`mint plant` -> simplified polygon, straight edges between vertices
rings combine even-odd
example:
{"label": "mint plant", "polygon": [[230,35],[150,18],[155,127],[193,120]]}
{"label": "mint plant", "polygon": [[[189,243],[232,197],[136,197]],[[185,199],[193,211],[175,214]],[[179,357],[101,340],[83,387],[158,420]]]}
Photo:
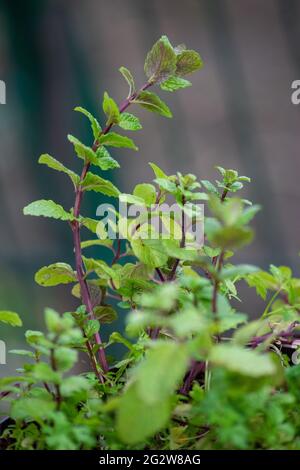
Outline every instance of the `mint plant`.
{"label": "mint plant", "polygon": [[[61,315],[49,308],[45,310],[46,332],[26,331],[27,350],[10,351],[25,357],[27,361],[16,376],[0,379],[1,397],[10,404],[10,419],[2,431],[1,446],[8,449],[237,449],[299,449],[300,366],[292,365],[288,351],[292,350],[295,365],[298,345],[296,334],[299,328],[300,282],[287,267],[270,266],[270,273],[249,264],[235,265],[232,261],[235,252],[251,242],[254,233],[249,224],[261,207],[236,195],[250,179],[234,170],[216,167],[220,178],[213,183],[189,173],[168,175],[156,164],[150,163],[154,176],[152,183],[139,183],[130,194],[125,194],[97,172],[119,168],[119,163],[108,153],[110,147],[138,150],[132,139],[115,131],[116,126],[126,131],[136,131],[142,128],[139,118],[127,110],[138,106],[166,117],[172,117],[170,109],[151,88],[158,85],[164,91],[172,92],[192,85],[185,77],[201,68],[203,64],[198,53],[181,45],[174,48],[165,35],[154,44],[145,61],[146,82],[138,89],[130,71],[123,66],[119,69],[129,86],[128,96],[119,107],[106,91],[103,98],[104,126],[83,107],[74,108],[90,120],[93,141],[90,146],[69,135],[76,155],[84,162],[79,176],[48,154],[42,155],[38,162],[68,175],[74,190],[74,206],[68,210],[52,200],[38,200],[25,207],[24,215],[49,217],[67,222],[73,234],[75,266],[59,262],[41,268],[35,275],[36,283],[45,287],[63,284],[72,286],[72,293],[79,301],[78,309]],[[92,191],[119,201],[129,207],[126,217],[116,204],[109,207],[113,217],[101,220],[86,217],[80,212],[85,191]],[[257,320],[248,321],[247,315],[231,307],[232,298],[240,302],[238,288],[241,281],[246,282],[267,304]],[[113,322],[117,318],[116,301],[119,313],[126,313],[126,332],[115,331],[104,341],[105,324]],[[0,312],[0,320],[21,326],[21,320],[13,312]],[[77,366],[79,353],[89,358],[90,370],[82,373]],[[110,357],[110,347],[115,344],[122,345],[125,354],[120,358]],[[176,204],[180,211],[167,217],[166,202]],[[111,263],[105,262],[101,256],[102,249],[112,251]],[[85,255],[91,247],[100,251],[96,259]],[[95,236],[82,241],[81,230],[86,229]],[[199,204],[205,204],[205,216]],[[109,236],[116,233],[116,241]]]}

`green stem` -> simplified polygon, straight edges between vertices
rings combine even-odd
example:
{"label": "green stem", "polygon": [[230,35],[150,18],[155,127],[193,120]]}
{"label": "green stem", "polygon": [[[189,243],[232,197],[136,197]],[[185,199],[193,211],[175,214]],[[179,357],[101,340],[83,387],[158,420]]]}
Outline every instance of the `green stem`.
{"label": "green stem", "polygon": [[269,301],[262,315],[262,319],[263,318],[267,315],[270,308],[275,299],[276,299],[282,290],[283,289],[283,285],[279,290],[276,291]]}

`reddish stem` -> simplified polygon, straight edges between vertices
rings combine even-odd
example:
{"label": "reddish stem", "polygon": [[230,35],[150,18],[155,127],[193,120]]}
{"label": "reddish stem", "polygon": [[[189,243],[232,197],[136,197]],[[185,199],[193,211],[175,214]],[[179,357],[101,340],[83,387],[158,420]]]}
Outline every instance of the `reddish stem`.
{"label": "reddish stem", "polygon": [[[80,286],[82,300],[91,318],[95,318],[93,308],[93,306],[89,289],[86,279],[86,274],[82,258],[80,228],[81,228],[79,220],[81,205],[83,197],[83,189],[81,184],[86,176],[90,167],[90,162],[86,162],[81,173],[80,180],[75,192],[74,213],[75,220],[71,224],[72,227],[74,246],[77,278]],[[99,332],[95,334],[96,343],[100,346],[98,353],[100,366],[105,374],[109,369],[109,368],[100,334]],[[149,88],[153,84],[146,82],[139,91],[134,93],[121,104],[119,109],[120,113],[124,112],[130,105],[133,100],[137,98],[139,94]],[[107,134],[114,124],[112,123],[106,126],[99,136]],[[98,137],[94,142],[92,148],[95,152],[101,144]]]}

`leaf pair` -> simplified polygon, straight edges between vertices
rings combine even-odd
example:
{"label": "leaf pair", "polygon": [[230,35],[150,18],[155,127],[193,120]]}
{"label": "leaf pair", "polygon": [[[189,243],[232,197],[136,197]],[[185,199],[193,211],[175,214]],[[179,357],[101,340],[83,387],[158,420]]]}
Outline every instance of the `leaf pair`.
{"label": "leaf pair", "polygon": [[192,50],[186,50],[184,45],[174,49],[166,35],[162,36],[154,45],[151,50],[147,55],[144,67],[145,73],[151,83],[159,84],[168,81],[163,88],[169,91],[173,91],[179,88],[184,88],[191,84],[187,81],[180,78],[195,71],[202,67],[202,61],[198,53]]}

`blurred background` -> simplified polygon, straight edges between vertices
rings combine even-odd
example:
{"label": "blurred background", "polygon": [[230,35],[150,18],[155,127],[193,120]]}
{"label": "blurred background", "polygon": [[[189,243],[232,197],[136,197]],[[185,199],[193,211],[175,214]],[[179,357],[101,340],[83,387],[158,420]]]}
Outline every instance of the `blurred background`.
{"label": "blurred background", "polygon": [[[60,311],[69,310],[76,305],[68,287],[45,289],[34,284],[34,272],[43,265],[62,260],[72,263],[71,233],[62,222],[24,217],[22,213],[23,206],[35,199],[52,198],[69,208],[73,202],[72,188],[65,176],[38,165],[37,160],[41,153],[49,153],[75,169],[80,166],[65,135],[70,132],[88,144],[91,139],[85,119],[71,110],[77,105],[84,106],[102,118],[100,105],[103,91],[107,90],[119,102],[128,91],[118,69],[122,64],[134,72],[138,83],[144,82],[143,65],[146,52],[162,34],[167,34],[173,44],[184,43],[200,52],[205,64],[203,69],[191,77],[194,87],[171,94],[163,93],[174,114],[173,121],[138,110],[145,131],[135,134],[140,153],[123,150],[112,155],[121,162],[121,168],[111,176],[124,192],[130,192],[137,182],[146,182],[153,177],[147,162],[155,161],[167,172],[192,172],[205,179],[217,178],[214,165],[234,168],[253,179],[244,196],[263,205],[263,211],[255,218],[256,241],[235,258],[240,262],[249,262],[267,268],[270,263],[291,265],[296,276],[300,274],[298,253],[300,249],[300,191],[299,124],[300,108],[291,103],[291,82],[300,78],[300,2],[296,0],[121,0],[33,0],[19,1],[0,0],[0,79],[7,83],[7,105],[0,105],[0,221],[0,309],[13,309],[21,314],[26,329],[43,328],[43,307],[52,306]],[[6,340],[8,349],[22,346],[23,329],[4,328],[1,324],[0,338]],[[254,316],[261,314],[261,306],[247,288],[246,302],[238,308]],[[83,210],[92,217],[100,200],[98,196],[88,195]],[[16,359],[9,357],[9,365],[0,367],[0,376],[15,366]]]}

